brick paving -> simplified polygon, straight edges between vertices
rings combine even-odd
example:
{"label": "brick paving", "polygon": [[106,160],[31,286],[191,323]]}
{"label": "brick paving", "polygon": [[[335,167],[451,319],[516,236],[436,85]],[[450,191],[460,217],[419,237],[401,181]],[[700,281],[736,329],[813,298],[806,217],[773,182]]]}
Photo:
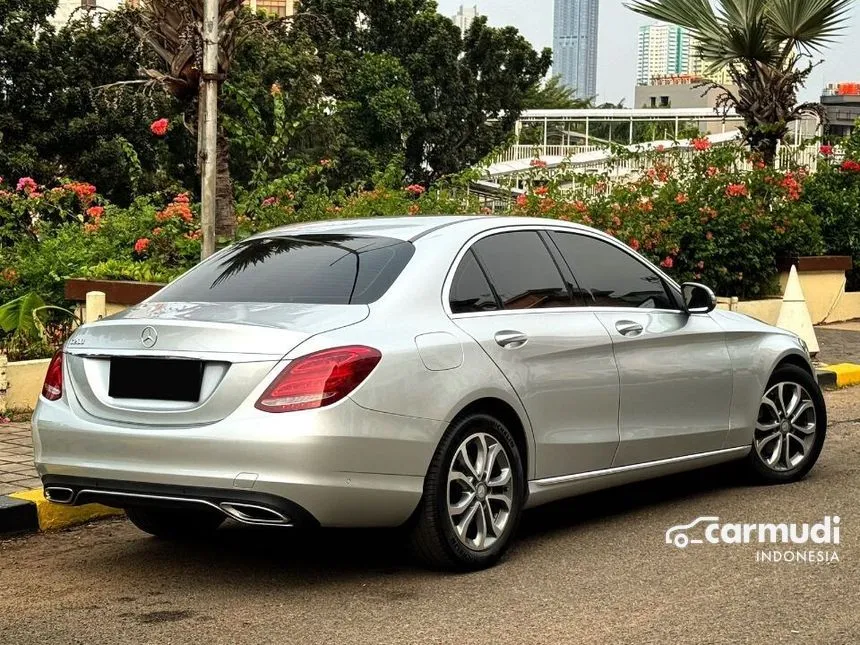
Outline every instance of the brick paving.
{"label": "brick paving", "polygon": [[[25,489],[39,488],[41,484],[33,465],[34,457],[29,422],[16,422],[0,425],[0,496]],[[815,328],[820,347],[819,360],[831,364],[847,362],[860,363],[860,321]]]}
{"label": "brick paving", "polygon": [[29,422],[0,425],[0,495],[40,487],[41,483],[38,477],[33,464],[34,457]]}

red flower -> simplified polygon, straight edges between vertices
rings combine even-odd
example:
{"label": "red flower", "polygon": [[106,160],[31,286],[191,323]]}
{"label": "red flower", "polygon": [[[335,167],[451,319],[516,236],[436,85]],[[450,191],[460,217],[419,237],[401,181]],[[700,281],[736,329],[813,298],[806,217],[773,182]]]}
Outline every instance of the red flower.
{"label": "red flower", "polygon": [[532,159],[530,163],[530,166],[534,168],[547,168],[548,163],[540,159]]}
{"label": "red flower", "polygon": [[141,238],[136,241],[134,247],[134,251],[139,255],[144,254],[147,250],[150,244],[150,240],[147,238]]}
{"label": "red flower", "polygon": [[75,193],[79,200],[85,205],[91,203],[95,194],[96,194],[97,190],[95,186],[91,184],[82,182],[71,182],[64,185],[64,188]]}
{"label": "red flower", "polygon": [[22,177],[17,183],[16,191],[23,192],[29,195],[37,189],[37,184],[32,178],[28,177]]}
{"label": "red flower", "polygon": [[679,204],[684,204],[688,202],[689,198],[686,193],[681,192],[683,193],[678,193],[676,197],[675,198],[676,203]]}
{"label": "red flower", "polygon": [[639,240],[635,238],[631,238],[628,243],[628,246],[634,250],[634,251],[638,251],[639,250],[641,245],[640,244]]}
{"label": "red flower", "polygon": [[153,122],[150,127],[151,132],[156,136],[161,137],[165,136],[169,129],[169,120],[165,118],[161,118]]}
{"label": "red flower", "polygon": [[832,156],[834,151],[832,145],[821,145],[819,151],[822,156],[827,157]]}
{"label": "red flower", "polygon": [[176,196],[173,201],[179,204],[190,204],[190,198],[188,193],[181,193]]}
{"label": "red flower", "polygon": [[97,220],[103,216],[105,211],[104,207],[98,206],[94,206],[86,209],[86,215],[93,219]]}
{"label": "red flower", "polygon": [[422,185],[418,184],[413,184],[406,187],[405,191],[411,195],[417,197],[421,195],[427,191]]}
{"label": "red flower", "polygon": [[663,267],[669,269],[673,268],[674,264],[674,262],[672,258],[667,256],[660,264]]}
{"label": "red flower", "polygon": [[726,196],[731,198],[740,197],[745,197],[747,194],[747,188],[745,184],[729,184],[726,188],[725,192]]}
{"label": "red flower", "polygon": [[261,206],[264,207],[269,207],[277,203],[278,201],[276,197],[272,196],[267,198],[262,201]]}
{"label": "red flower", "polygon": [[855,161],[850,159],[843,161],[841,167],[842,171],[849,172],[860,172],[860,162]]}
{"label": "red flower", "polygon": [[541,186],[534,189],[534,193],[540,196],[544,196],[548,194],[548,188],[544,186]]}
{"label": "red flower", "polygon": [[518,207],[526,207],[528,204],[528,199],[526,195],[522,194],[517,197],[516,203]]}
{"label": "red flower", "polygon": [[706,151],[711,148],[711,143],[708,139],[703,137],[699,137],[691,140],[691,143],[694,149],[701,152]]}

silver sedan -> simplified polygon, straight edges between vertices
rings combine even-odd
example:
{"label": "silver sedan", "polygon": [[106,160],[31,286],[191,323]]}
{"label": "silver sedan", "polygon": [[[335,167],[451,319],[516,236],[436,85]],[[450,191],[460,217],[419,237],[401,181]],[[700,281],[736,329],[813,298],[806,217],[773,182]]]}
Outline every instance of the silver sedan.
{"label": "silver sedan", "polygon": [[228,517],[243,523],[287,527],[408,526],[417,553],[434,566],[468,569],[490,566],[506,551],[524,509],[584,492],[740,459],[760,482],[790,482],[802,478],[815,464],[825,439],[826,409],[804,343],[795,335],[717,308],[713,292],[699,284],[680,285],[617,240],[584,226],[530,218],[432,217],[321,222],[283,227],[235,244],[210,258],[142,304],[77,330],[51,364],[33,423],[37,467],[51,502],[75,505],[97,502],[123,508],[138,527],[160,537],[187,537],[213,531]]}

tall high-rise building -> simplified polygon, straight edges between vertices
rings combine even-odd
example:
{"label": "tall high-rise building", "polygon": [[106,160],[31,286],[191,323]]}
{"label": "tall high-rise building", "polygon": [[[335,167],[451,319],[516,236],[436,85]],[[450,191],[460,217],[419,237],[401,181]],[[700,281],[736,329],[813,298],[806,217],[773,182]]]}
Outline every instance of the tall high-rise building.
{"label": "tall high-rise building", "polygon": [[584,99],[593,98],[597,92],[597,68],[599,0],[555,0],[554,8],[553,73],[561,77],[563,83],[574,91],[576,97]]}
{"label": "tall high-rise building", "polygon": [[474,21],[479,16],[477,5],[467,8],[463,5],[460,5],[458,12],[452,18],[453,22],[460,28],[462,35],[466,33]]}
{"label": "tall high-rise building", "polygon": [[710,69],[705,61],[696,53],[696,39],[683,27],[660,23],[640,27],[638,40],[637,85],[651,85],[672,77],[690,77],[691,80],[708,78],[722,84],[730,83],[726,69],[715,71]]}
{"label": "tall high-rise building", "polygon": [[654,78],[678,75],[686,75],[691,73],[691,61],[693,57],[690,34],[686,29],[673,25],[663,24],[640,26],[638,45],[637,85],[649,85]]}

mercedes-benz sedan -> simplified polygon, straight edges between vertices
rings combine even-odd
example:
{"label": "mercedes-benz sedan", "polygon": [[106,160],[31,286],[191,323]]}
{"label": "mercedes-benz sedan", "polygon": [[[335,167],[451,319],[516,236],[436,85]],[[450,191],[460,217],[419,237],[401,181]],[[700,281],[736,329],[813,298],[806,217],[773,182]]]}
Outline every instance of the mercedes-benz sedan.
{"label": "mercedes-benz sedan", "polygon": [[160,537],[186,537],[214,530],[228,517],[245,523],[287,527],[409,526],[418,552],[437,567],[478,568],[496,562],[509,544],[524,509],[583,492],[738,459],[762,482],[789,482],[803,477],[816,462],[826,435],[826,410],[805,346],[797,336],[715,307],[714,293],[699,284],[680,285],[616,239],[586,227],[549,220],[476,216],[379,219],[299,224],[261,234],[224,249],[137,307],[77,330],[51,364],[33,423],[37,467],[51,502],[76,505],[97,502],[123,508],[138,527]]}

